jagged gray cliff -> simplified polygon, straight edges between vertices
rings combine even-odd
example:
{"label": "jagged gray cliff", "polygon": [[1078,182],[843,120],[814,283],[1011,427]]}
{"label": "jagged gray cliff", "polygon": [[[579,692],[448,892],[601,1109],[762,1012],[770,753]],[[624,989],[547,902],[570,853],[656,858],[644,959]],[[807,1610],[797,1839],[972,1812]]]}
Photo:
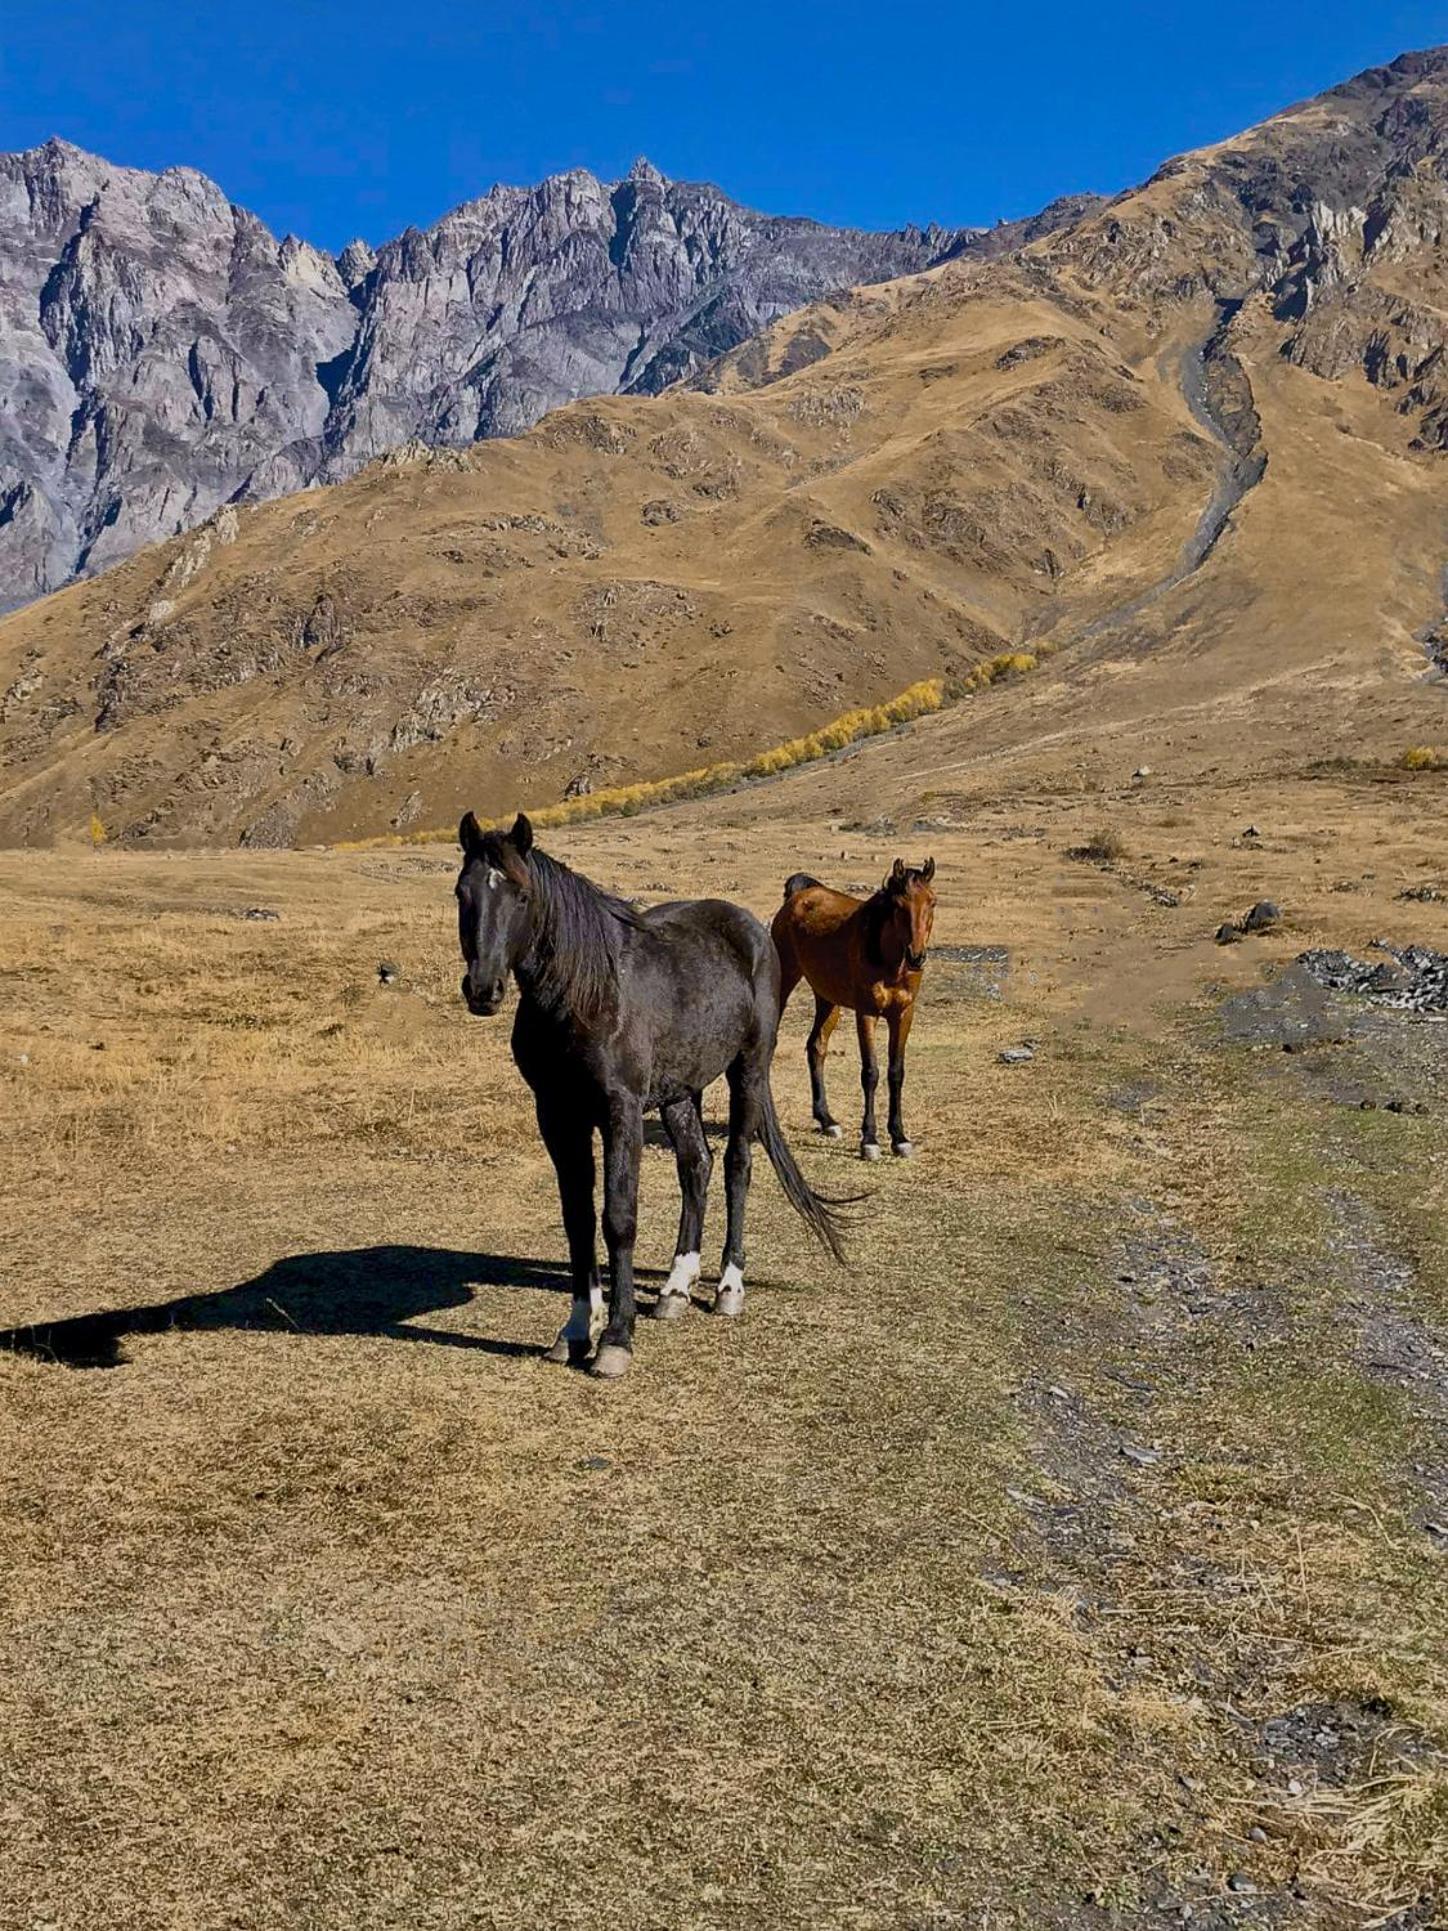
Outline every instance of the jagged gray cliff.
{"label": "jagged gray cliff", "polygon": [[522,431],[553,407],[593,392],[656,392],[795,308],[837,288],[917,271],[960,252],[994,253],[1079,212],[1080,202],[993,230],[908,229],[883,235],[757,215],[710,187],[669,181],[644,161],[613,185],[577,169],[527,189],[502,187],[374,251],[357,241],[334,259],[292,236],[280,241],[201,173],[179,167],[159,175],[123,169],[58,140],[0,159],[0,608],[11,607],[200,521],[229,499],[250,500],[344,477],[380,451],[412,440],[448,445]]}

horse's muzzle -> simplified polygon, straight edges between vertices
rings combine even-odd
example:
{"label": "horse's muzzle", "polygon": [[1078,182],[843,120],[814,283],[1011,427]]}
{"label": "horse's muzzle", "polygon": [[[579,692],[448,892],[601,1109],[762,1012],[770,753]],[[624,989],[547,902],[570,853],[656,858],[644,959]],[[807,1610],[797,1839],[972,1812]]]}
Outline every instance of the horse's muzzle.
{"label": "horse's muzzle", "polygon": [[505,994],[505,985],[503,981],[495,982],[492,986],[481,992],[474,989],[469,978],[465,977],[461,983],[462,996],[469,1011],[473,1016],[488,1017],[496,1015],[502,1005]]}
{"label": "horse's muzzle", "polygon": [[905,955],[907,967],[914,972],[922,969],[926,961],[927,953],[924,948],[917,952],[907,947]]}

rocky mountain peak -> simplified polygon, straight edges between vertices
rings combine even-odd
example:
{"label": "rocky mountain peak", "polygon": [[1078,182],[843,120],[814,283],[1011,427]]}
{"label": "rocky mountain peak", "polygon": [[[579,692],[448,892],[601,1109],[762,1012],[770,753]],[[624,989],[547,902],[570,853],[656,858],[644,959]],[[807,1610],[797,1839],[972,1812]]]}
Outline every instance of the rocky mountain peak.
{"label": "rocky mountain peak", "polygon": [[842,287],[909,274],[978,244],[978,232],[929,226],[880,235],[752,213],[710,185],[674,182],[641,156],[621,181],[606,183],[580,166],[526,188],[503,186],[377,248],[356,240],[334,259],[294,235],[280,240],[204,174],[182,165],[157,174],[119,167],[55,137],[39,149],[0,157],[0,607],[17,603],[199,522],[230,500],[251,500],[345,477],[374,456],[403,444],[456,445],[524,430],[546,412],[583,394],[657,390],[726,351],[782,314]]}

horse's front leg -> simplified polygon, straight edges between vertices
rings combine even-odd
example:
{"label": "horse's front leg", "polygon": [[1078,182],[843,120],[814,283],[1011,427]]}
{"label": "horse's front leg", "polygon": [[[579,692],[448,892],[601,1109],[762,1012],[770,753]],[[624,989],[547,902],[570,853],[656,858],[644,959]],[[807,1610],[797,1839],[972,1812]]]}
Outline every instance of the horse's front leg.
{"label": "horse's front leg", "polygon": [[857,1028],[861,1062],[861,1079],[863,1099],[863,1114],[860,1155],[864,1160],[877,1160],[882,1156],[878,1142],[875,1109],[875,1098],[879,1075],[875,1039],[876,1015],[866,1011],[857,1011]]}
{"label": "horse's front leg", "polygon": [[595,1376],[616,1379],[626,1373],[631,1361],[636,1309],[633,1258],[636,1235],[639,1169],[642,1141],[642,1107],[634,1095],[611,1096],[604,1131],[604,1233],[610,1268],[610,1299],[608,1320],[591,1366]]}
{"label": "horse's front leg", "polygon": [[889,1109],[888,1124],[893,1153],[898,1157],[909,1157],[914,1149],[903,1124],[902,1101],[905,1072],[905,1050],[911,1027],[913,1012],[913,1005],[893,1008],[887,1014],[888,1041],[889,1045],[888,1074]]}
{"label": "horse's front leg", "polygon": [[588,1359],[603,1323],[603,1299],[596,1258],[595,1168],[592,1125],[579,1118],[577,1108],[551,1105],[540,1098],[537,1107],[540,1130],[555,1167],[570,1258],[572,1301],[570,1314],[544,1359],[563,1364],[580,1364]]}

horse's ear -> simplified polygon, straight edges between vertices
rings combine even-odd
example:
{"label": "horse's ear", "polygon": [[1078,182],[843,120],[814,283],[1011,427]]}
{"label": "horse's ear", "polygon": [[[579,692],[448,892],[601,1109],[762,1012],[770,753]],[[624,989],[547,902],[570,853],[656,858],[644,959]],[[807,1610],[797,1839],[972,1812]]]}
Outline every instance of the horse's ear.
{"label": "horse's ear", "polygon": [[521,857],[526,857],[532,848],[534,840],[533,828],[527,816],[520,812],[516,817],[509,835],[509,840]]}
{"label": "horse's ear", "polygon": [[903,890],[907,875],[906,867],[903,859],[896,857],[893,863],[891,871],[885,883],[885,889],[889,892],[897,894]]}
{"label": "horse's ear", "polygon": [[933,855],[926,859],[921,874],[924,881],[928,883],[933,880],[935,873],[935,861]]}
{"label": "horse's ear", "polygon": [[473,810],[468,810],[462,818],[459,827],[459,844],[465,855],[472,855],[482,842],[483,832]]}

